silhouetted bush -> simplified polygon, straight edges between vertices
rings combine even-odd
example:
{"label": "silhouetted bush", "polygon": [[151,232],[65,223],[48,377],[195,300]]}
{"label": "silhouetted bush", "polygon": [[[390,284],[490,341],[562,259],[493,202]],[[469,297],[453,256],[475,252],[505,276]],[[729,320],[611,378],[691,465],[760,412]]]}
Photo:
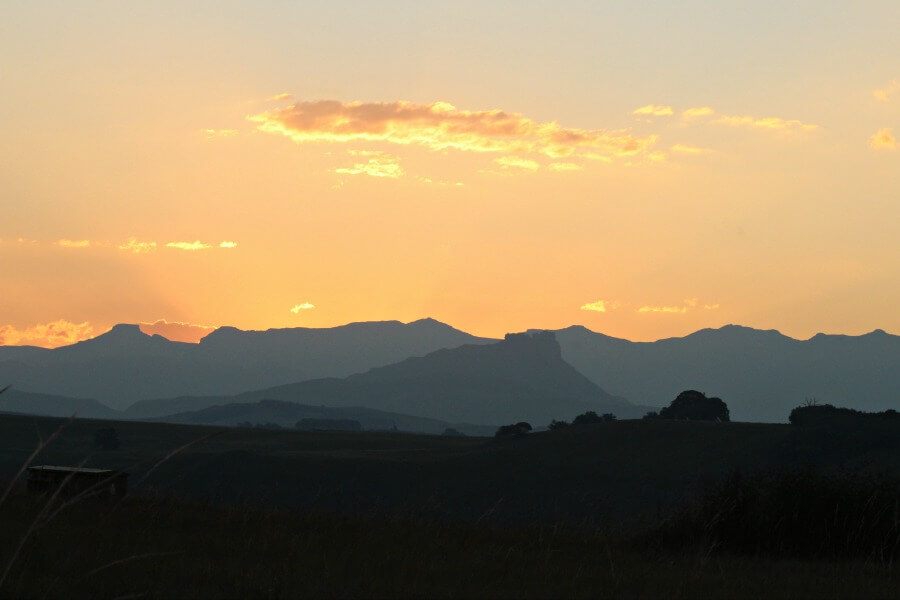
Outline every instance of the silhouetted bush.
{"label": "silhouetted bush", "polygon": [[848,408],[836,407],[830,404],[819,405],[814,403],[808,403],[792,410],[789,416],[789,422],[793,425],[801,425],[831,423],[860,422],[867,421],[899,419],[900,413],[892,409],[880,412],[874,412],[870,413]]}
{"label": "silhouetted bush", "polygon": [[570,427],[572,425],[566,421],[552,420],[548,426],[548,430],[558,430]]}
{"label": "silhouetted bush", "polygon": [[718,421],[729,422],[729,410],[724,401],[717,397],[709,398],[703,393],[693,390],[682,391],[671,404],[660,411],[659,416],[665,419]]}
{"label": "silhouetted bush", "polygon": [[657,411],[648,411],[641,419],[648,420],[656,419],[660,418],[659,412]]}
{"label": "silhouetted bush", "polygon": [[593,411],[588,411],[579,415],[574,418],[572,424],[575,425],[584,425],[588,424],[601,423],[605,419]]}
{"label": "silhouetted bush", "polygon": [[617,418],[615,414],[611,413],[604,413],[602,416],[602,420],[605,422],[612,422],[617,420]]}
{"label": "silhouetted bush", "polygon": [[526,422],[519,422],[519,423],[501,426],[495,433],[495,437],[496,439],[521,436],[526,434],[532,430],[532,426]]}
{"label": "silhouetted bush", "polygon": [[104,428],[97,430],[94,434],[94,445],[103,450],[115,450],[119,448],[120,442],[116,430],[113,428]]}
{"label": "silhouetted bush", "polygon": [[718,485],[708,489],[692,504],[680,510],[660,528],[661,539],[668,543],[701,544],[729,551],[774,556],[783,555],[796,557],[838,559],[861,558],[892,563],[900,550],[900,481],[890,476],[850,472],[826,474],[806,469],[743,477],[738,470]]}
{"label": "silhouetted bush", "polygon": [[446,428],[441,435],[451,437],[464,437],[463,433],[454,428]]}

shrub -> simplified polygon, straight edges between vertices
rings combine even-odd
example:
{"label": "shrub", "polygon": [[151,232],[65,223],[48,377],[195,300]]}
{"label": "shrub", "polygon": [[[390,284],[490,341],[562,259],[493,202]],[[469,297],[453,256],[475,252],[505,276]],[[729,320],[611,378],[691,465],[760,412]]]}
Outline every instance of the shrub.
{"label": "shrub", "polygon": [[575,425],[583,425],[596,423],[600,423],[604,421],[603,417],[599,416],[596,412],[592,411],[588,411],[579,415],[574,418],[572,424]]}
{"label": "shrub", "polygon": [[532,426],[526,422],[519,422],[519,423],[501,426],[495,433],[495,439],[523,436],[532,430]]}
{"label": "shrub", "polygon": [[566,421],[552,420],[548,426],[548,430],[558,430],[570,427],[572,425]]}
{"label": "shrub", "polygon": [[672,403],[660,411],[659,416],[664,419],[687,420],[699,420],[728,422],[730,420],[728,406],[718,397],[709,398],[703,393],[693,390],[688,390],[680,393]]}

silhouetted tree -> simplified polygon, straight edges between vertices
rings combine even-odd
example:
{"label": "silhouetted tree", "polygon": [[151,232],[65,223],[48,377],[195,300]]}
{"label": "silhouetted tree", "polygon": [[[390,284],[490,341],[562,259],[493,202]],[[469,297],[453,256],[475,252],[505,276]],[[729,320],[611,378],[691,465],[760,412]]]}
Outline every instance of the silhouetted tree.
{"label": "silhouetted tree", "polygon": [[575,425],[583,425],[603,422],[604,419],[594,411],[588,411],[579,415],[574,418],[572,424]]}
{"label": "silhouetted tree", "polygon": [[878,420],[897,419],[900,415],[897,411],[890,409],[880,412],[874,412],[870,413],[848,408],[836,407],[830,404],[821,405],[807,401],[804,405],[793,409],[789,416],[789,422],[793,425],[805,425],[813,423],[828,423],[869,422]]}
{"label": "silhouetted tree", "polygon": [[651,420],[660,418],[659,412],[657,411],[648,411],[642,418],[642,419],[647,420]]}
{"label": "silhouetted tree", "polygon": [[113,428],[104,428],[97,430],[94,434],[94,445],[103,450],[115,450],[119,448],[120,444],[116,430]]}
{"label": "silhouetted tree", "polygon": [[495,439],[520,436],[525,435],[532,430],[532,426],[526,422],[519,422],[519,423],[501,426],[495,433]]}
{"label": "silhouetted tree", "polygon": [[447,428],[443,431],[442,436],[455,437],[464,437],[464,434],[454,428]]}
{"label": "silhouetted tree", "polygon": [[570,427],[570,423],[566,422],[567,421],[552,420],[548,426],[548,430],[558,430]]}
{"label": "silhouetted tree", "polygon": [[602,416],[602,420],[605,422],[609,422],[616,421],[617,419],[616,415],[612,413],[604,413]]}
{"label": "silhouetted tree", "polygon": [[671,404],[660,411],[660,417],[665,419],[686,420],[699,420],[728,422],[730,420],[727,405],[718,397],[709,398],[703,393],[693,390],[682,391]]}

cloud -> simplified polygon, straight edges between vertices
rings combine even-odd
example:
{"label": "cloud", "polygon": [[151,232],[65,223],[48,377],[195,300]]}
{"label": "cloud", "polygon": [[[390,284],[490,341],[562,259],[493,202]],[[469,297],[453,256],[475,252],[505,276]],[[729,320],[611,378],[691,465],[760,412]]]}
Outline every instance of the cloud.
{"label": "cloud", "polygon": [[118,246],[118,249],[128,251],[135,253],[147,253],[155,250],[157,246],[156,242],[143,242],[139,241],[135,238],[130,238],[128,241]]}
{"label": "cloud", "polygon": [[61,239],[54,243],[59,246],[63,248],[86,248],[92,245],[89,240],[79,240]]}
{"label": "cloud", "polygon": [[203,129],[205,134],[210,137],[230,137],[238,135],[239,131],[232,129]]}
{"label": "cloud", "polygon": [[305,302],[294,306],[289,311],[295,314],[299,314],[299,312],[303,310],[307,310],[315,308],[315,306],[309,302]]}
{"label": "cloud", "polygon": [[237,242],[231,241],[223,241],[219,243],[219,248],[232,249],[237,247]]}
{"label": "cloud", "polygon": [[714,121],[714,123],[732,126],[741,126],[771,130],[802,131],[808,131],[817,129],[819,125],[804,123],[798,120],[787,120],[776,117],[758,118],[750,116],[739,116],[723,115]]}
{"label": "cloud", "polygon": [[495,163],[504,168],[514,168],[532,171],[537,171],[539,168],[539,163],[533,160],[514,156],[505,156],[494,160]]}
{"label": "cloud", "polygon": [[374,177],[395,179],[402,177],[405,173],[399,162],[397,157],[386,155],[379,154],[362,163],[356,163],[350,167],[335,168],[334,173],[353,175],[366,175]]}
{"label": "cloud", "polygon": [[216,327],[182,322],[169,322],[163,318],[152,323],[143,322],[139,323],[141,331],[149,335],[160,335],[172,341],[192,343],[197,343],[204,337],[217,329]]}
{"label": "cloud", "polygon": [[875,99],[881,102],[888,102],[891,96],[900,91],[900,81],[896,80],[892,80],[885,88],[875,90],[872,92]]}
{"label": "cloud", "polygon": [[166,247],[190,251],[193,251],[210,249],[213,245],[204,243],[198,240],[191,242],[170,242],[165,244]]}
{"label": "cloud", "polygon": [[277,101],[292,100],[292,94],[284,92],[286,93],[280,93],[272,96],[267,99],[269,101]]}
{"label": "cloud", "polygon": [[297,143],[324,142],[337,143],[360,142],[384,142],[402,145],[418,145],[434,151],[453,150],[459,151],[515,154],[532,153],[558,159],[589,152],[612,156],[632,156],[645,152],[656,140],[656,136],[636,136],[624,131],[566,128],[554,122],[536,122],[521,115],[500,110],[472,111],[461,110],[445,102],[422,104],[401,101],[389,102],[344,102],[333,100],[297,102],[281,109],[249,116],[261,131],[285,136]]}
{"label": "cloud", "polygon": [[654,306],[648,305],[642,306],[635,311],[639,313],[653,313],[676,314],[684,314],[699,307],[705,310],[714,310],[719,308],[719,304],[705,304],[700,307],[699,302],[697,298],[690,298],[684,300],[682,305],[678,306]]}
{"label": "cloud", "polygon": [[883,128],[872,135],[869,139],[869,143],[870,147],[876,150],[894,150],[898,147],[898,143],[890,128]]}
{"label": "cloud", "polygon": [[712,151],[707,148],[697,147],[686,145],[680,144],[676,144],[671,147],[671,151],[683,154],[689,154],[694,155],[707,153]]}
{"label": "cloud", "polygon": [[[607,312],[609,303],[608,301],[601,300],[597,300],[597,301],[585,304],[580,307],[581,310],[593,311],[598,312]],[[613,308],[611,305],[609,308]]]}
{"label": "cloud", "polygon": [[94,337],[94,328],[89,322],[75,323],[61,319],[49,323],[33,325],[22,329],[18,329],[11,325],[0,326],[0,345],[31,345],[52,348],[71,344]]}
{"label": "cloud", "polygon": [[715,112],[713,108],[708,106],[704,106],[702,107],[694,107],[686,109],[682,112],[682,118],[686,120],[690,120],[702,117],[712,116]]}
{"label": "cloud", "polygon": [[582,170],[584,168],[580,165],[575,163],[567,162],[549,163],[548,168],[552,171],[561,172]]}
{"label": "cloud", "polygon": [[639,116],[669,116],[673,115],[673,110],[671,106],[661,105],[655,105],[649,104],[633,110],[631,114]]}

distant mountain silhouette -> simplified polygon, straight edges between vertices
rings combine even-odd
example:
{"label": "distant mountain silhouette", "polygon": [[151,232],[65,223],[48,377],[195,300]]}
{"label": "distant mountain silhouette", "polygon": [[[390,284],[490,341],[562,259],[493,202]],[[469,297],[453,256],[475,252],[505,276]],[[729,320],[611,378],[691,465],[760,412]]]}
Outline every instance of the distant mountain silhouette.
{"label": "distant mountain silhouette", "polygon": [[445,421],[466,422],[481,425],[494,425],[525,420],[540,426],[558,418],[568,419],[588,410],[614,413],[623,418],[638,416],[645,410],[606,392],[562,360],[559,346],[552,333],[511,334],[503,341],[492,344],[466,345],[455,349],[438,351],[342,379],[326,378],[279,386],[229,397],[185,398],[140,402],[125,413],[132,417],[161,416],[175,407],[189,405],[196,410],[210,405],[272,399],[332,407],[364,407]]}
{"label": "distant mountain silhouette", "polygon": [[359,407],[337,408],[305,405],[292,402],[276,400],[262,400],[257,402],[220,405],[213,406],[200,410],[165,416],[153,420],[168,423],[222,425],[233,426],[247,421],[252,424],[273,423],[292,430],[300,419],[339,420],[350,420],[359,422],[363,429],[391,431],[395,429],[399,431],[432,434],[440,434],[450,426],[465,434],[487,436],[493,435],[495,427],[458,423],[429,419]]}
{"label": "distant mountain silhouette", "polygon": [[720,398],[729,406],[732,420],[785,422],[791,409],[809,399],[870,411],[900,408],[900,337],[877,330],[861,336],[830,335],[820,334],[806,341],[795,340],[776,331],[730,325],[717,329],[704,329],[682,338],[665,339],[654,342],[633,342],[608,336],[577,326],[556,331],[563,358],[588,377],[614,394],[624,395],[636,403],[657,406],[667,405],[683,390],[695,389]]}
{"label": "distant mountain silhouette", "polygon": [[142,399],[191,395],[223,395],[327,376],[340,377],[396,362],[411,356],[420,356],[438,349],[494,341],[474,337],[430,318],[404,324],[397,321],[354,323],[338,327],[317,329],[299,328],[244,331],[229,327],[220,328],[196,344],[169,341],[161,336],[143,334],[137,325],[120,324],[96,338],[52,350],[23,347],[0,347],[0,382],[12,383],[16,389],[58,395],[94,398],[114,408],[124,408]]}
{"label": "distant mountain silhouette", "polygon": [[75,415],[82,418],[121,419],[122,414],[94,400],[25,392],[13,388],[0,395],[0,412],[29,414],[43,416],[68,417]]}

